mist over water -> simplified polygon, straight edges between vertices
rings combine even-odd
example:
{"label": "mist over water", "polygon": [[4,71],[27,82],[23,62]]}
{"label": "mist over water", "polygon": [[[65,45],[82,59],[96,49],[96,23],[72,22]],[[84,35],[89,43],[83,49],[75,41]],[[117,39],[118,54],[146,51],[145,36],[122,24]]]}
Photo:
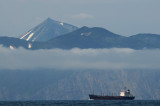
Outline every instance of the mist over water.
{"label": "mist over water", "polygon": [[108,94],[115,93],[119,93],[121,88],[125,86],[130,89],[137,99],[144,100],[156,100],[160,98],[159,94],[160,90],[159,91],[160,73],[160,68],[159,64],[160,60],[160,49],[152,50],[135,50],[127,48],[98,49],[80,49],[76,48],[69,50],[56,49],[44,50],[37,50],[33,51],[20,48],[12,50],[8,48],[0,47],[0,95],[1,93],[0,100],[88,100],[88,94],[93,91],[97,94],[104,93]]}
{"label": "mist over water", "polygon": [[160,69],[160,64],[159,66],[160,60],[160,51],[159,49],[151,50],[135,50],[127,48],[122,48],[102,49],[82,49],[76,48],[69,50],[56,49],[46,50],[34,50],[36,51],[27,50],[20,48],[12,50],[5,48],[1,46],[0,49],[0,69],[8,69],[12,70],[25,69],[33,69],[44,68],[64,70],[73,69],[73,70],[80,69],[99,69],[103,70],[112,69]]}

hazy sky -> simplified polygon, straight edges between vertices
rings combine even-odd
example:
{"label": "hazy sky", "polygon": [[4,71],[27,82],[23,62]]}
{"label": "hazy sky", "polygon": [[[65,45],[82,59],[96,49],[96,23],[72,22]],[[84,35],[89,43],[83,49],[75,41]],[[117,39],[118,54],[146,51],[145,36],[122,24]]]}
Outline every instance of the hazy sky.
{"label": "hazy sky", "polygon": [[64,50],[60,49],[42,50],[32,51],[26,50],[22,48],[13,50],[7,49],[9,48],[4,48],[0,46],[0,60],[1,58],[0,65],[0,70],[5,69],[37,69],[42,68],[57,69],[62,70],[60,69],[71,70],[82,70],[86,69],[95,70],[103,70],[114,69],[118,70],[129,69],[151,69],[149,70],[156,69],[160,69],[160,64],[159,66],[160,60],[160,50],[136,50],[124,48],[100,49],[78,49]]}
{"label": "hazy sky", "polygon": [[33,27],[40,23],[44,20],[49,17],[56,20],[61,21],[62,21],[75,25],[79,27],[84,26],[95,27],[93,26],[103,27],[113,32],[123,35],[131,35],[139,33],[153,33],[160,34],[160,29],[159,31],[160,25],[160,0],[0,0],[0,36],[19,36],[23,34]]}

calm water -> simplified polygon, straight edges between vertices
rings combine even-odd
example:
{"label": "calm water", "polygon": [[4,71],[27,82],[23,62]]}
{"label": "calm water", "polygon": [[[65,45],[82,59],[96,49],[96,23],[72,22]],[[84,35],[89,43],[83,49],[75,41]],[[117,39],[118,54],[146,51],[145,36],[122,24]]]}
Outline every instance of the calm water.
{"label": "calm water", "polygon": [[0,106],[160,106],[160,101],[158,101],[154,100],[156,101],[151,100],[153,101],[143,100],[142,102],[142,100],[126,101],[88,101],[90,100],[86,101],[79,101],[79,100],[77,101],[73,100],[75,101],[68,100],[70,101],[65,100],[67,101],[7,101],[3,102],[3,101],[0,102]]}

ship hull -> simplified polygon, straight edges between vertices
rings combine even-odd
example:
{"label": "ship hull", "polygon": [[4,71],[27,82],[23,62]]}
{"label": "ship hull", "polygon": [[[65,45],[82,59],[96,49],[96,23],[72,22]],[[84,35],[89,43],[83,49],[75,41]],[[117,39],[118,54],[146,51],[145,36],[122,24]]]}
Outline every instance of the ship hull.
{"label": "ship hull", "polygon": [[93,95],[89,95],[91,101],[92,100],[132,100],[136,98],[134,96],[130,97],[118,96],[105,96]]}

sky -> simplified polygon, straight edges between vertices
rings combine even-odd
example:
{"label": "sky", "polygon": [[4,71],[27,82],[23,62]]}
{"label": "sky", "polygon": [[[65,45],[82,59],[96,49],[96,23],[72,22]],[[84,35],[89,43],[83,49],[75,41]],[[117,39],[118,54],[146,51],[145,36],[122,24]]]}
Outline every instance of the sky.
{"label": "sky", "polygon": [[47,69],[68,70],[116,70],[137,69],[155,70],[160,69],[160,64],[159,66],[160,60],[160,51],[159,49],[155,50],[135,50],[127,48],[122,48],[102,49],[80,49],[76,48],[69,50],[56,49],[46,50],[38,50],[34,51],[26,50],[22,48],[12,50],[4,47],[0,46],[0,60],[1,58],[0,65],[0,70],[8,69],[11,70],[21,70],[26,69],[30,70],[41,69]]}
{"label": "sky", "polygon": [[160,0],[0,0],[0,36],[8,36],[17,37],[25,33],[32,28],[39,24],[47,18],[49,17],[53,19],[58,21],[62,21],[79,27],[85,26],[92,27],[102,27],[107,29],[115,33],[126,36],[134,35],[138,33],[149,33],[160,34],[160,16],[159,12],[160,8]]}

